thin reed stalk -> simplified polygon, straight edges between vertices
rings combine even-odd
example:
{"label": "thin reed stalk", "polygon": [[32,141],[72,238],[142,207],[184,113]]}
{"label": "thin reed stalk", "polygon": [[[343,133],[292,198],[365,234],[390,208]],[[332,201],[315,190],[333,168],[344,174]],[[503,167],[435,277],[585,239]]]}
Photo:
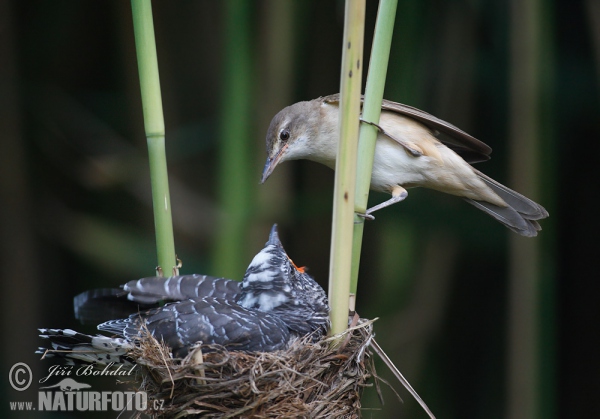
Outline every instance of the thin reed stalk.
{"label": "thin reed stalk", "polygon": [[152,190],[155,225],[159,275],[170,275],[177,274],[176,260],[167,170],[165,146],[165,130],[154,31],[151,0],[132,0],[133,19],[139,72],[145,130],[147,139]]}
{"label": "thin reed stalk", "polygon": [[340,138],[336,163],[331,247],[329,281],[329,297],[331,308],[331,334],[339,334],[348,327],[348,315],[351,272],[352,242],[354,215],[354,201],[356,177],[356,163],[359,128],[361,81],[362,77],[364,32],[365,0],[346,0],[340,89]]}
{"label": "thin reed stalk", "polygon": [[[397,0],[381,0],[378,11],[365,90],[362,119],[368,122],[378,124],[380,116],[392,39],[397,6]],[[360,127],[358,149],[355,207],[356,213],[366,213],[369,193],[377,133],[377,128],[370,124],[362,123]],[[358,281],[358,277],[364,225],[364,218],[355,215],[352,256],[352,267],[350,293],[350,310],[354,312],[354,306]]]}

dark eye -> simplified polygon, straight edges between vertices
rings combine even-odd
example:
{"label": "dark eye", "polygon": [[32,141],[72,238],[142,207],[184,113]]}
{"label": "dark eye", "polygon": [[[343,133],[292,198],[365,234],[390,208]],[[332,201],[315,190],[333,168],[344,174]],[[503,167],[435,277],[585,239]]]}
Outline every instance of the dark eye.
{"label": "dark eye", "polygon": [[288,130],[285,129],[280,131],[279,137],[281,141],[286,141],[290,138],[290,134]]}

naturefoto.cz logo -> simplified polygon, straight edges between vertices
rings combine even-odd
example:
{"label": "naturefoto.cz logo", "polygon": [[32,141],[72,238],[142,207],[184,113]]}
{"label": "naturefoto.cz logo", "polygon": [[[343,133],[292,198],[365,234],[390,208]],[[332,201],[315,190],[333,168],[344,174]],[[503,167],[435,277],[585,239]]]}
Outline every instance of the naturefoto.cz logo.
{"label": "naturefoto.cz logo", "polygon": [[101,392],[95,391],[82,391],[92,386],[78,382],[70,378],[65,378],[55,385],[46,387],[41,387],[40,390],[45,389],[54,389],[56,390],[38,391],[38,410],[43,411],[105,411],[109,410],[118,411],[133,411],[131,410],[144,411],[147,409],[147,394],[144,392],[127,392],[115,391],[111,392],[105,391]]}
{"label": "naturefoto.cz logo", "polygon": [[[11,410],[44,411],[144,411],[148,410],[148,400],[146,392],[122,391],[91,391],[89,384],[76,381],[72,377],[67,377],[54,384],[39,387],[37,405],[33,401],[25,402],[9,402]],[[112,364],[102,370],[94,370],[87,366],[76,369],[72,366],[56,366],[49,367],[49,374],[38,381],[42,384],[49,384],[48,379],[52,377],[70,375],[78,376],[101,375],[132,375],[134,367],[125,370],[120,366],[114,369]],[[30,368],[24,363],[17,363],[11,369],[9,375],[9,382],[16,391],[25,391],[33,381]],[[162,400],[152,400],[153,410],[162,410]]]}

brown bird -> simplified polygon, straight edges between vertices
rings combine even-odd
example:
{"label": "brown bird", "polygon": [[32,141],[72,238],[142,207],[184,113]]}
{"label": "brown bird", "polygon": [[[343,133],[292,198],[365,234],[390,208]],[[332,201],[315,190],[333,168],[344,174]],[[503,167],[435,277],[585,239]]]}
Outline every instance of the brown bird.
{"label": "brown bird", "polygon": [[[529,237],[536,236],[541,227],[537,221],[548,216],[547,211],[539,204],[497,182],[474,168],[469,164],[488,160],[492,150],[489,146],[449,123],[418,109],[402,104],[384,100],[378,130],[371,182],[371,190],[390,193],[392,198],[367,210],[366,217],[377,210],[403,200],[408,195],[407,188],[423,187],[458,196],[490,215],[516,233]],[[272,119],[266,136],[267,160],[263,171],[261,183],[265,182],[279,163],[287,160],[306,159],[321,163],[334,169],[339,135],[339,95],[335,94],[310,101],[299,102],[283,109]]]}

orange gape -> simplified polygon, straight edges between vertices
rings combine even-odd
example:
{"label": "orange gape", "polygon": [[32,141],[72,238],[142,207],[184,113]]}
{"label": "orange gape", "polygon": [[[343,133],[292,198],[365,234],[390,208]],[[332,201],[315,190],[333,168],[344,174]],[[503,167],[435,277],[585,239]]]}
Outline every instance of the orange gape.
{"label": "orange gape", "polygon": [[301,267],[299,267],[288,257],[289,260],[296,269],[298,271],[301,273],[305,273],[306,268],[305,266]]}

